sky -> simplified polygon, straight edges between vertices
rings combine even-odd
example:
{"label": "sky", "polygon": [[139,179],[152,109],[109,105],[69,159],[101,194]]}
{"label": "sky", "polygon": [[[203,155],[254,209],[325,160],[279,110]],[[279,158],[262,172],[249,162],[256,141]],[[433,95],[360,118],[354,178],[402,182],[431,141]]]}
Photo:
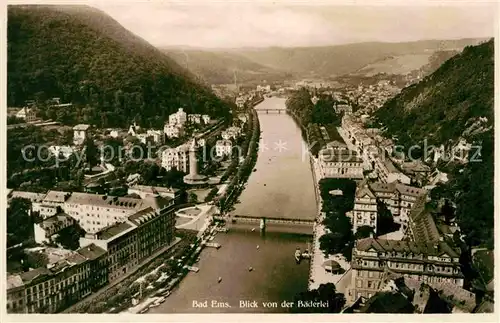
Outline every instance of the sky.
{"label": "sky", "polygon": [[426,39],[450,39],[484,37],[492,37],[495,33],[495,12],[498,7],[494,2],[482,3],[440,1],[441,5],[428,5],[428,1],[410,2],[410,5],[398,5],[394,2],[368,7],[365,1],[358,1],[361,5],[339,5],[338,1],[332,4],[323,2],[304,5],[304,3],[285,4],[280,1],[273,3],[259,1],[255,2],[192,2],[168,2],[164,1],[128,2],[117,4],[102,0],[91,5],[106,12],[126,28],[156,46],[165,47],[176,46],[212,48],[320,46],[370,41],[384,41],[389,42],[410,41]]}

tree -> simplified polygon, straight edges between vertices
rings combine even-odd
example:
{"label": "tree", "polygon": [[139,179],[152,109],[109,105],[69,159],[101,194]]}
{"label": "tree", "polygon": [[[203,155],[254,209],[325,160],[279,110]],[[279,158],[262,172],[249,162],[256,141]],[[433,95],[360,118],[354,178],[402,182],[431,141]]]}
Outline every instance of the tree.
{"label": "tree", "polygon": [[355,240],[357,240],[370,237],[371,236],[374,234],[374,230],[373,227],[365,225],[364,226],[358,227],[358,228],[355,234]]}
{"label": "tree", "polygon": [[85,150],[85,160],[88,164],[90,168],[91,168],[99,164],[99,161],[98,150],[92,138],[88,137],[85,140],[84,144]]}
{"label": "tree", "polygon": [[62,245],[65,249],[76,250],[80,247],[79,238],[86,232],[77,224],[66,228],[60,231],[55,239],[55,242]]}
{"label": "tree", "polygon": [[[336,286],[332,283],[325,284],[321,284],[318,288],[313,290],[300,293],[295,297],[293,306],[290,312],[297,313],[339,313],[342,309],[346,302],[344,294],[336,292]],[[309,301],[316,302],[325,302],[327,306],[314,307],[310,306],[299,306]]]}
{"label": "tree", "polygon": [[453,219],[454,219],[455,215],[455,210],[448,199],[446,199],[444,204],[442,208],[441,209],[441,213],[444,217],[445,221],[445,223],[450,224]]}
{"label": "tree", "polygon": [[9,246],[17,244],[22,242],[31,238],[33,233],[33,222],[31,216],[30,217],[31,202],[28,200],[20,198],[13,198],[10,202],[7,211],[7,245]]}
{"label": "tree", "polygon": [[197,203],[198,201],[198,196],[193,192],[189,192],[188,199],[189,202],[192,203]]}
{"label": "tree", "polygon": [[399,229],[399,225],[394,222],[393,216],[391,212],[383,201],[377,200],[377,235],[383,235],[390,232],[393,232]]}
{"label": "tree", "polygon": [[352,234],[352,226],[349,219],[344,215],[330,215],[325,218],[324,222],[323,222],[330,232],[325,234],[319,238],[320,245],[320,249],[327,254],[347,253],[348,249],[352,248],[353,235]]}

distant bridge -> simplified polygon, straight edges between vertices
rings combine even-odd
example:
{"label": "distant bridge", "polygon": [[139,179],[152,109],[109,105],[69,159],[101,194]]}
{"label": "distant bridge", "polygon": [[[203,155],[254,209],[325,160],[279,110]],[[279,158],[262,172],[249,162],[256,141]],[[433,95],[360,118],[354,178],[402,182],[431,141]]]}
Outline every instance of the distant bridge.
{"label": "distant bridge", "polygon": [[269,108],[258,108],[260,109],[255,109],[258,113],[261,112],[266,112],[264,113],[269,114],[269,112],[272,112],[280,114],[283,112],[284,113],[286,113],[286,109]]}
{"label": "distant bridge", "polygon": [[[265,217],[266,224],[285,224],[308,225],[313,225],[316,219],[307,219],[285,218],[273,218]],[[263,217],[247,215],[227,215],[225,216],[219,216],[218,218],[226,220],[234,220],[237,222],[260,222]]]}

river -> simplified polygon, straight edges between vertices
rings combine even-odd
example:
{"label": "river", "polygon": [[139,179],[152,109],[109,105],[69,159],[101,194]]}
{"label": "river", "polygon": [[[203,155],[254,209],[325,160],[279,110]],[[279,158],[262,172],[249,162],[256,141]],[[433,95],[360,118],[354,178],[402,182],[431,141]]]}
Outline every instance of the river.
{"label": "river", "polygon": [[[200,268],[199,273],[189,273],[161,306],[152,309],[147,313],[243,313],[288,312],[287,308],[281,306],[283,301],[292,300],[296,294],[307,289],[309,269],[309,262],[306,260],[296,265],[294,258],[294,250],[299,246],[303,251],[311,239],[312,230],[282,225],[268,225],[265,234],[259,232],[258,223],[237,223],[227,225],[230,229],[228,233],[219,233],[214,240],[223,246],[218,250],[209,248],[204,250],[196,266]],[[234,214],[264,217],[294,218],[313,219],[317,213],[313,180],[307,155],[303,155],[305,144],[301,136],[301,131],[291,117],[284,113],[269,112],[269,114],[260,112],[259,117],[263,147],[260,148],[256,165],[257,171],[252,173],[244,190],[235,206]],[[285,98],[268,98],[255,108],[260,109],[285,109]],[[248,301],[247,305],[256,300],[257,307],[240,306],[243,301]],[[277,302],[277,307],[264,307],[264,302]],[[223,278],[219,284],[218,277]]]}

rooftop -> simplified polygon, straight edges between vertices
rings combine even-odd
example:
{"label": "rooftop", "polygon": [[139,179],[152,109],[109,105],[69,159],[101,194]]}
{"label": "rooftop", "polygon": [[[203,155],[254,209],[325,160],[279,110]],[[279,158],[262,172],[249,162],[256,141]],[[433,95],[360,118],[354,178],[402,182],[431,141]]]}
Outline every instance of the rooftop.
{"label": "rooftop", "polygon": [[96,245],[92,243],[92,244],[89,245],[79,249],[77,251],[79,254],[89,260],[93,260],[98,258],[105,254],[106,254],[106,250],[103,249]]}
{"label": "rooftop", "polygon": [[79,204],[97,206],[113,208],[117,208],[134,210],[138,210],[146,207],[145,200],[135,198],[110,196],[106,195],[94,194],[75,192],[71,196],[67,201],[68,204]]}
{"label": "rooftop", "polygon": [[365,251],[374,250],[377,252],[401,252],[417,254],[421,254],[425,256],[439,256],[446,254],[450,257],[455,258],[459,257],[458,253],[447,244],[444,242],[437,242],[422,243],[414,241],[408,241],[390,240],[370,238],[364,238],[366,239],[357,240],[355,249],[359,251]]}
{"label": "rooftop", "polygon": [[64,203],[67,198],[67,197],[71,195],[71,192],[58,191],[54,191],[52,190],[48,192],[43,200],[43,202],[49,202]]}
{"label": "rooftop", "polygon": [[428,243],[434,243],[439,241],[440,237],[438,229],[430,211],[426,206],[426,198],[424,195],[418,198],[409,215],[410,221],[410,227],[412,231],[414,240],[419,242]]}
{"label": "rooftop", "polygon": [[148,207],[128,217],[128,220],[138,226],[152,219],[158,215],[152,207]]}
{"label": "rooftop", "polygon": [[42,221],[42,222],[38,224],[43,228],[51,227],[56,225],[56,226],[61,224],[65,221],[70,220],[70,221],[74,221],[72,217],[64,213],[59,213],[55,215],[47,218]]}
{"label": "rooftop", "polygon": [[116,223],[110,226],[106,227],[95,233],[95,236],[100,240],[108,240],[128,230],[133,227],[133,225],[129,223],[125,222],[119,222],[121,223]]}
{"label": "rooftop", "polygon": [[21,198],[30,200],[32,202],[39,202],[43,200],[46,195],[45,194],[29,192],[19,191],[11,191],[10,198]]}
{"label": "rooftop", "polygon": [[90,125],[86,124],[79,124],[75,126],[74,125],[73,130],[81,131],[85,131],[89,129]]}

